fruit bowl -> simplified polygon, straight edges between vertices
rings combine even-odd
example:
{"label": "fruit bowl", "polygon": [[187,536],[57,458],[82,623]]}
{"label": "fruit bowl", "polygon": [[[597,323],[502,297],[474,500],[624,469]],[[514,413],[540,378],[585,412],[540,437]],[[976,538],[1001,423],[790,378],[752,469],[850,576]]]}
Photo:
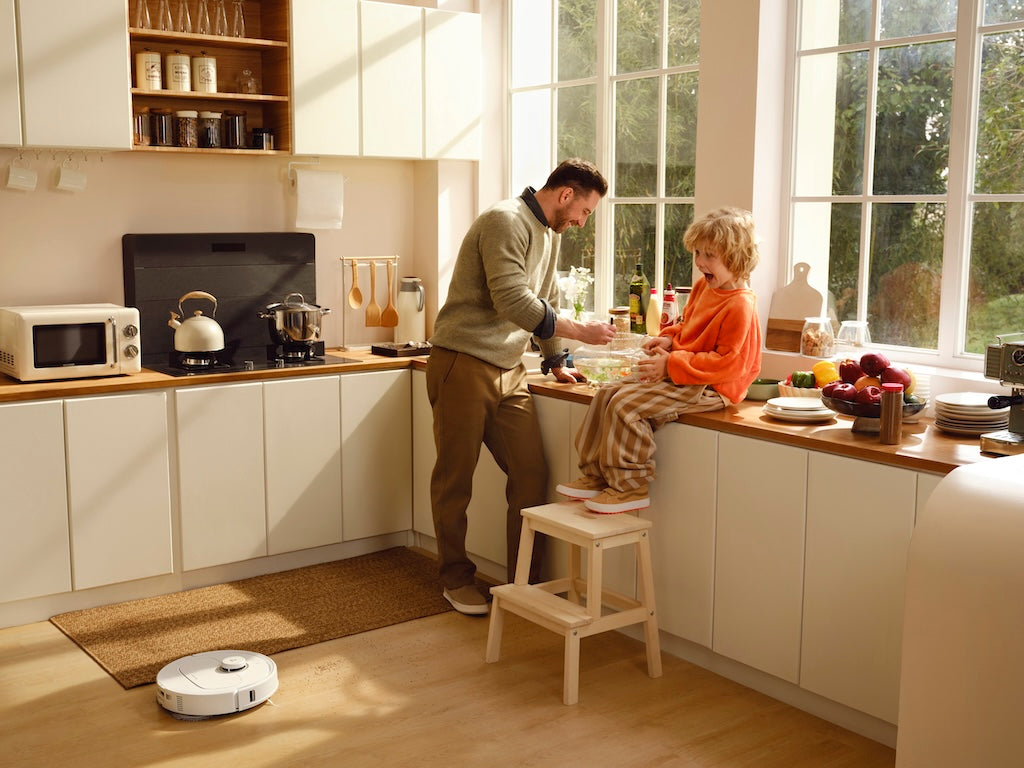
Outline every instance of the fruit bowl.
{"label": "fruit bowl", "polygon": [[[879,419],[881,408],[880,403],[861,403],[822,396],[821,399],[823,404],[830,409],[838,413],[857,417]],[[903,417],[905,418],[916,415],[926,407],[927,401],[917,403],[903,403]]]}
{"label": "fruit bowl", "polygon": [[779,382],[778,387],[779,396],[790,397],[808,397],[806,398],[819,397],[821,394],[821,388],[801,388],[788,385],[783,382]]}

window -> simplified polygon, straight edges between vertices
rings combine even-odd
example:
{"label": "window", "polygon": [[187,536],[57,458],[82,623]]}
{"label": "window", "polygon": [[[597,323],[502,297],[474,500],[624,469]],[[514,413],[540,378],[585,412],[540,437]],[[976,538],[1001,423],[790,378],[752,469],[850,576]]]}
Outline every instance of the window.
{"label": "window", "polygon": [[799,6],[790,232],[790,261],[805,262],[828,279],[829,307],[837,319],[868,319],[873,344],[899,346],[902,359],[973,368],[995,335],[1024,329],[1024,1],[1008,0],[805,0]]}
{"label": "window", "polygon": [[627,304],[628,283],[638,262],[654,286],[691,284],[691,256],[682,248],[682,236],[693,216],[700,0],[510,0],[510,160],[512,188],[516,193],[528,185],[539,186],[559,160],[577,155],[594,161],[609,180],[609,193],[593,218],[594,225],[563,234],[559,269],[567,272],[572,265],[591,267],[597,276],[596,307]]}

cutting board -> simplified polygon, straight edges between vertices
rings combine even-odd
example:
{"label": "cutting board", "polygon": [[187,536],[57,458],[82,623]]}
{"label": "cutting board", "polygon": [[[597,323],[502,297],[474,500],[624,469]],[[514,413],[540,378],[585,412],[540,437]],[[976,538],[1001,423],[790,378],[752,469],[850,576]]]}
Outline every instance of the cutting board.
{"label": "cutting board", "polygon": [[809,285],[808,278],[810,267],[807,263],[801,262],[794,265],[794,274],[792,282],[776,291],[772,297],[765,337],[765,348],[773,350],[799,352],[801,333],[806,317],[821,316],[823,309],[823,298],[821,293]]}

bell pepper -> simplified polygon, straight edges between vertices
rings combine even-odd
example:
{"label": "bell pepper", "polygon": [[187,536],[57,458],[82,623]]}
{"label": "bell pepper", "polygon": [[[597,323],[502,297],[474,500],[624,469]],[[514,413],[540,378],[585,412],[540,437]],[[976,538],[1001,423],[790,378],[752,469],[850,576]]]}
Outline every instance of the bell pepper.
{"label": "bell pepper", "polygon": [[792,386],[799,388],[816,388],[815,374],[811,371],[794,371],[792,375]]}

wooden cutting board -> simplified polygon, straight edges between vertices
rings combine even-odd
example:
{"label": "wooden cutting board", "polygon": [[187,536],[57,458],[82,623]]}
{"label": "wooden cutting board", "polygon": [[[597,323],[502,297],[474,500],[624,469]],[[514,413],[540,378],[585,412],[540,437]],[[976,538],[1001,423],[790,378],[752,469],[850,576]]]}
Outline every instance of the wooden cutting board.
{"label": "wooden cutting board", "polygon": [[821,293],[809,285],[808,278],[810,267],[807,263],[801,262],[794,265],[794,276],[791,282],[774,293],[771,302],[765,337],[765,348],[774,350],[799,352],[801,333],[806,317],[821,316],[823,309],[823,298]]}

